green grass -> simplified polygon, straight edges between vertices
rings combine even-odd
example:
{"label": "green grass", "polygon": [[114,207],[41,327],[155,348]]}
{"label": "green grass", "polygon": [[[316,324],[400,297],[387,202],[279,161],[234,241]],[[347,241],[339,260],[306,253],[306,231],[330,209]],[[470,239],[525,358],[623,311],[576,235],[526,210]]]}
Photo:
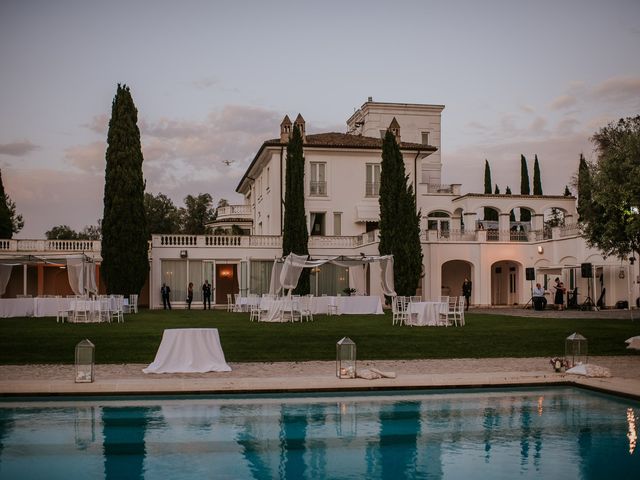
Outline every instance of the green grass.
{"label": "green grass", "polygon": [[118,324],[57,324],[54,318],[26,318],[0,319],[0,364],[73,363],[75,344],[86,337],[96,345],[96,363],[152,363],[165,328],[217,327],[227,362],[261,362],[335,360],[335,343],[345,335],[356,341],[358,359],[377,359],[475,358],[555,356],[564,354],[564,338],[577,331],[589,339],[589,355],[633,355],[637,353],[626,350],[624,340],[640,333],[640,321],[597,319],[553,319],[467,314],[465,328],[423,327],[392,327],[390,311],[382,315],[315,316],[315,322],[290,324],[249,322],[249,314],[212,311],[155,310],[126,316],[126,322]]}

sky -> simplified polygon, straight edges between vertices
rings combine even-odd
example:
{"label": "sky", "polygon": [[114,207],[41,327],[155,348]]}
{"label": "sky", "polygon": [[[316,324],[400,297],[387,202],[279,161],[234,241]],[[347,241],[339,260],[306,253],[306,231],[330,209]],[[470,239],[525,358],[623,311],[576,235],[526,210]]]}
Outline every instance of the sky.
{"label": "sky", "polygon": [[410,103],[443,104],[441,157],[444,183],[462,183],[462,192],[483,192],[484,159],[489,160],[494,184],[519,192],[521,153],[527,157],[532,177],[534,154],[539,158],[544,194],[562,194],[576,172],[580,153],[592,160],[597,158],[589,137],[608,123],[640,112],[640,0],[375,1],[290,1],[36,0],[1,0],[0,7],[0,166],[4,188],[24,218],[25,226],[15,238],[42,238],[53,226],[65,224],[78,231],[102,217],[107,127],[118,82],[129,86],[137,109],[144,158],[143,169],[147,192],[167,194],[179,208],[188,194],[211,193],[215,204],[223,197],[233,204],[243,203],[234,188],[264,140],[278,137],[283,116],[304,115],[308,133],[346,131],[346,119],[371,96],[376,101]]}

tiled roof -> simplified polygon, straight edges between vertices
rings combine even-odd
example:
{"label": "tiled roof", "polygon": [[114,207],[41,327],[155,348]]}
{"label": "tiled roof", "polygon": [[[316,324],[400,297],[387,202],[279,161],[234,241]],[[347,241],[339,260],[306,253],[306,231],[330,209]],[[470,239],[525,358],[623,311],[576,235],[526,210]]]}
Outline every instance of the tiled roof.
{"label": "tiled roof", "polygon": [[[303,147],[326,148],[375,149],[382,149],[383,140],[380,138],[362,136],[344,133],[332,132],[316,134],[306,135]],[[281,142],[281,138],[267,140],[263,143],[235,189],[237,192],[247,177],[249,172],[266,147],[286,147],[288,142]],[[406,150],[424,152],[433,152],[438,151],[436,147],[429,145],[407,142],[400,142],[399,146],[401,150]]]}
{"label": "tiled roof", "polygon": [[[381,149],[383,141],[381,138],[362,136],[335,132],[307,135],[303,146],[318,147],[366,148],[377,148]],[[437,149],[432,146],[408,142],[401,142],[399,146],[401,149],[429,151],[434,151]],[[277,146],[286,145],[286,142],[282,143],[279,139],[270,139],[263,144],[266,146]]]}

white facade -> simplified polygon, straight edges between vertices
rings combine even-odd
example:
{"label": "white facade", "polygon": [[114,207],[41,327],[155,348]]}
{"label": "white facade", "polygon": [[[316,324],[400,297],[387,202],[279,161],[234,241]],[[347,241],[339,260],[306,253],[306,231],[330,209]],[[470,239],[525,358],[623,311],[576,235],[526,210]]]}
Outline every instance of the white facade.
{"label": "white facade", "polygon": [[[377,190],[381,157],[381,133],[396,121],[406,172],[415,189],[417,206],[422,212],[421,231],[424,271],[420,292],[425,298],[437,298],[441,295],[460,295],[464,276],[473,281],[472,305],[525,305],[530,298],[532,282],[525,279],[525,268],[535,268],[536,280],[542,282],[561,276],[567,288],[579,288],[578,302],[582,303],[588,294],[595,302],[606,287],[605,304],[610,307],[620,300],[636,304],[638,267],[612,258],[606,259],[586,246],[575,224],[577,218],[575,198],[559,196],[461,194],[460,185],[441,185],[440,145],[442,106],[374,102],[369,100],[347,120],[347,133],[305,134],[305,203],[309,234],[309,251],[312,256],[374,254],[378,251],[376,226],[379,215]],[[226,305],[227,293],[264,292],[270,265],[281,253],[286,145],[292,124],[287,116],[280,127],[280,138],[268,140],[261,146],[236,190],[244,196],[244,204],[220,208],[217,222],[230,225],[241,220],[250,227],[252,234],[243,236],[223,235],[154,235],[152,241],[151,306],[161,306],[159,291],[163,282],[171,282],[175,303],[180,304],[180,296],[189,280],[198,285],[206,277],[215,287],[214,302]],[[325,293],[343,286],[347,276],[342,270],[316,274],[315,278]],[[380,294],[379,273],[374,265],[369,275],[368,294]],[[563,227],[547,228],[544,221],[552,211],[561,212]],[[531,222],[512,222],[509,214],[519,215],[521,209],[531,210]],[[588,262],[593,265],[595,278],[589,280],[581,277],[580,264]],[[497,221],[485,221],[484,210],[488,207],[496,211]],[[295,122],[304,130],[304,119],[299,115]],[[336,278],[333,285],[328,277],[331,273]]]}

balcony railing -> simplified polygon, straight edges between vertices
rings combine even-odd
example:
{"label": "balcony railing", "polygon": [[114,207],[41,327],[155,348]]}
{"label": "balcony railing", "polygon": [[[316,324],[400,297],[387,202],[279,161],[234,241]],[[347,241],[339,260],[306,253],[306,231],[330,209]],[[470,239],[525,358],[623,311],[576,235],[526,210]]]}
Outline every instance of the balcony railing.
{"label": "balcony railing", "polygon": [[261,247],[276,247],[281,248],[282,242],[282,237],[273,235],[255,235],[251,236],[231,235],[193,235],[168,234],[164,235],[152,235],[152,245],[154,248],[163,247]]}
{"label": "balcony railing", "polygon": [[220,220],[229,217],[246,217],[250,220],[252,214],[251,205],[228,205],[228,206],[217,208],[217,219]]}
{"label": "balcony railing", "polygon": [[[476,231],[448,230],[441,230],[437,232],[437,241],[474,241],[476,240]],[[429,231],[426,231],[427,237]]]}
{"label": "balcony railing", "polygon": [[567,224],[560,227],[560,237],[566,237],[579,235],[581,233],[579,224],[575,223],[573,224]]}
{"label": "balcony railing", "polygon": [[31,240],[27,239],[23,240],[13,239],[9,240],[5,239],[0,241],[0,252],[89,252],[100,253],[101,249],[101,240]]}
{"label": "balcony railing", "polygon": [[311,181],[310,184],[310,195],[313,196],[326,196],[327,194],[327,182],[325,181]]}
{"label": "balcony railing", "polygon": [[427,193],[441,193],[452,194],[454,189],[453,190],[453,185],[449,184],[433,184],[429,183],[428,185],[427,183]]}

